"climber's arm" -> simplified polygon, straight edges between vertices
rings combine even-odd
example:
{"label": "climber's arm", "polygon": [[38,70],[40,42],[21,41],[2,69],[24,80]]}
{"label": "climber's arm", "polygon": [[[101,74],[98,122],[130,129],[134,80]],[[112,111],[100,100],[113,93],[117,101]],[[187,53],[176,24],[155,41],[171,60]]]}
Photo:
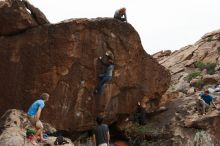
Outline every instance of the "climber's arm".
{"label": "climber's arm", "polygon": [[98,58],[103,65],[108,66],[109,64],[103,61],[103,57],[99,56],[101,57]]}

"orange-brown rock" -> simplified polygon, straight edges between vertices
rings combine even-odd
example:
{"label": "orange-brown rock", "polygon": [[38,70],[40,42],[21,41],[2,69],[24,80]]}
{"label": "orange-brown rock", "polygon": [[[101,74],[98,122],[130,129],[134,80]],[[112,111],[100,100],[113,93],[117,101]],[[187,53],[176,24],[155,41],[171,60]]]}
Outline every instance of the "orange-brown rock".
{"label": "orange-brown rock", "polygon": [[27,1],[13,0],[1,0],[0,3],[0,35],[12,35],[26,30],[29,28],[36,27],[36,26],[44,24],[49,23],[49,22],[41,11],[33,6],[28,2]]}
{"label": "orange-brown rock", "polygon": [[[117,115],[124,114],[129,114],[133,111],[138,100],[144,97],[153,98],[155,94],[162,95],[168,88],[170,81],[170,75],[168,71],[149,55],[144,51],[138,34],[131,25],[111,18],[85,19],[78,19],[65,21],[57,24],[52,24],[37,26],[31,15],[23,9],[20,10],[25,14],[27,21],[32,23],[22,24],[21,27],[13,29],[9,27],[5,26],[7,31],[0,30],[0,34],[12,34],[9,36],[4,36],[0,37],[0,101],[0,114],[11,108],[27,109],[33,101],[37,99],[42,92],[48,92],[51,96],[50,100],[47,104],[43,112],[43,119],[56,127],[57,129],[69,131],[83,131],[91,128],[94,124],[94,119],[96,115],[101,113],[105,115],[108,123],[111,123],[117,120]],[[99,95],[93,95],[94,88],[98,82],[97,76],[101,71],[101,65],[97,59],[99,56],[103,56],[106,50],[110,50],[114,53],[116,66],[113,77],[113,80],[108,83],[105,88],[103,94]],[[23,16],[19,15],[13,20],[15,24],[22,22]],[[18,7],[7,7],[6,11],[14,11]],[[13,33],[25,29],[25,31],[12,35]],[[1,13],[5,12],[1,3]],[[14,1],[15,5],[21,1]],[[4,5],[8,6],[5,1]],[[0,25],[3,26],[6,22]]]}

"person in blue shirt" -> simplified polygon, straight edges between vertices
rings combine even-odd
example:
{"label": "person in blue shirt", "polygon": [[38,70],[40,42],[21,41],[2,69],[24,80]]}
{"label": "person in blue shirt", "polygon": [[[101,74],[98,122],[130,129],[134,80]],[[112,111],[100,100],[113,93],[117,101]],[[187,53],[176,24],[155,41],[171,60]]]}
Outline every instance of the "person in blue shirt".
{"label": "person in blue shirt", "polygon": [[126,8],[122,8],[120,9],[115,11],[114,18],[120,20],[124,22],[128,22],[127,21]]}
{"label": "person in blue shirt", "polygon": [[200,98],[199,100],[199,104],[202,109],[202,113],[203,115],[207,112],[205,111],[211,107],[211,103],[216,109],[216,106],[214,102],[213,103],[213,98],[210,94],[209,96],[209,91],[205,91],[205,93],[201,93],[199,94]]}
{"label": "person in blue shirt", "polygon": [[49,94],[47,93],[43,93],[40,97],[40,99],[35,101],[29,108],[27,113],[28,117],[28,118],[30,121],[32,125],[33,126],[35,127],[37,131],[35,135],[36,139],[39,135],[42,141],[46,140],[43,137],[43,125],[41,121],[40,120],[41,113],[43,108],[44,108],[45,104],[49,99]]}
{"label": "person in blue shirt", "polygon": [[107,82],[111,80],[112,80],[112,79],[114,68],[115,67],[113,59],[114,57],[112,53],[113,52],[107,51],[105,55],[107,56],[107,63],[102,60],[102,57],[99,57],[99,61],[100,60],[102,64],[106,66],[105,72],[104,73],[99,75],[99,78],[100,80],[98,84],[95,89],[94,93],[96,94],[97,93],[101,93],[103,90],[104,86],[106,83]]}

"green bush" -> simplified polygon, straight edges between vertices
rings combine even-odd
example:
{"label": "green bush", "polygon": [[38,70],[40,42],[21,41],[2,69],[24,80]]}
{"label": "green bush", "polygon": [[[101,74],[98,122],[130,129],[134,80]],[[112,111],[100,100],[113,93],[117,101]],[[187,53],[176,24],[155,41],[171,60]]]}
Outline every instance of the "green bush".
{"label": "green bush", "polygon": [[195,65],[195,66],[201,70],[202,72],[203,68],[204,70],[206,66],[205,63],[198,61],[200,62],[196,62]]}
{"label": "green bush", "polygon": [[150,124],[148,125],[144,125],[142,126],[138,124],[130,124],[130,126],[129,124],[125,130],[125,134],[129,139],[129,143],[132,145],[149,146],[151,146],[151,141],[148,141],[145,139],[147,134],[152,135],[157,134],[162,132],[158,130],[160,129],[153,128]]}
{"label": "green bush", "polygon": [[220,45],[217,49],[219,56],[220,54]]}
{"label": "green bush", "polygon": [[194,86],[197,88],[201,89],[204,85],[204,84],[203,80],[198,80],[195,84]]}
{"label": "green bush", "polygon": [[215,73],[215,69],[216,65],[215,63],[210,63],[196,62],[195,66],[201,70],[201,71],[205,69],[206,69],[208,74],[214,74]]}
{"label": "green bush", "polygon": [[215,73],[215,69],[216,65],[215,63],[207,63],[206,65],[207,73],[211,75]]}
{"label": "green bush", "polygon": [[196,77],[201,75],[201,72],[192,72],[194,73],[190,73],[186,78],[189,83],[192,79],[196,78]]}

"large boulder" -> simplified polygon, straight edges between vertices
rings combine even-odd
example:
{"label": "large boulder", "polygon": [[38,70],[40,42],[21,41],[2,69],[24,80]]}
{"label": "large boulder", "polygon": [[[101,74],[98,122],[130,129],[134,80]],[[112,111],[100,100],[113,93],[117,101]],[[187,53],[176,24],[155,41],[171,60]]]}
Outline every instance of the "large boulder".
{"label": "large boulder", "polygon": [[[64,21],[57,24],[40,25],[33,28],[26,27],[26,31],[18,33],[14,35],[0,37],[0,96],[0,114],[11,108],[17,108],[27,110],[31,103],[38,98],[42,92],[48,92],[51,96],[50,100],[46,105],[43,115],[44,120],[52,124],[60,130],[64,130],[70,132],[79,131],[79,132],[90,129],[94,126],[94,118],[100,113],[106,116],[106,122],[111,123],[117,121],[117,115],[123,114],[124,115],[129,114],[133,111],[138,100],[161,95],[167,90],[170,82],[170,75],[168,71],[149,55],[145,52],[141,44],[140,37],[134,28],[129,24],[110,18],[99,18],[95,19],[79,19]],[[93,95],[94,89],[98,82],[97,76],[101,71],[102,66],[97,58],[104,55],[107,49],[114,53],[116,68],[114,72],[113,80],[107,84],[102,95]],[[14,24],[22,19],[22,15],[14,19]],[[14,11],[15,7],[7,7],[7,11]],[[25,13],[28,18],[32,19],[31,14]],[[0,30],[0,34],[5,34],[4,30]],[[20,1],[16,0],[13,3],[20,3]]]}

